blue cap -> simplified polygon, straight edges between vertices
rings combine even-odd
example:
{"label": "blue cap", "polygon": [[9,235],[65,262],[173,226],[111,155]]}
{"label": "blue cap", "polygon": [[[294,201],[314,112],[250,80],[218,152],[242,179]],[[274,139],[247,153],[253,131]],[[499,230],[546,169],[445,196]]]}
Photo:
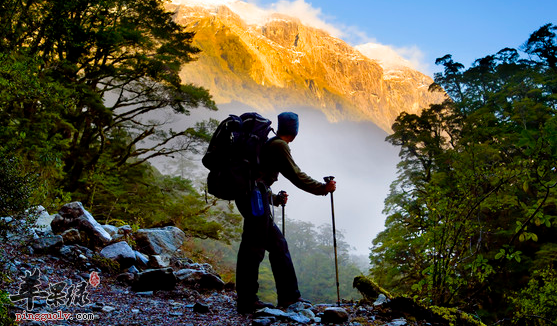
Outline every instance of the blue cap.
{"label": "blue cap", "polygon": [[284,112],[278,115],[278,133],[284,135],[291,135],[296,136],[298,132],[299,126],[298,114],[291,112]]}

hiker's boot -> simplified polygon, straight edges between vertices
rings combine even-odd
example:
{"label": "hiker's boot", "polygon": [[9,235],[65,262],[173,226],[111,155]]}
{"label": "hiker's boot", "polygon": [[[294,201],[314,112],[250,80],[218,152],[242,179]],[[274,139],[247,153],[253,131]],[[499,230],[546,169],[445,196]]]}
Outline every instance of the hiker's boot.
{"label": "hiker's boot", "polygon": [[251,314],[260,309],[267,308],[276,308],[270,303],[264,302],[260,300],[257,300],[257,301],[250,303],[237,302],[237,312],[241,314]]}
{"label": "hiker's boot", "polygon": [[292,305],[297,303],[299,302],[311,305],[311,302],[301,297],[298,298],[293,300],[288,300],[279,302],[277,306],[280,309],[285,309]]}

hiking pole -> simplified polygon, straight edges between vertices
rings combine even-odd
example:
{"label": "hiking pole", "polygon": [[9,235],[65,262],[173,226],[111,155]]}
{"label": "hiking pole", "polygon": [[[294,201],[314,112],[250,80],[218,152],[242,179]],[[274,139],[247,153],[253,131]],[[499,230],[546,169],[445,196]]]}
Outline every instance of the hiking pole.
{"label": "hiking pole", "polygon": [[[282,208],[282,233],[284,237],[285,235],[285,204],[284,202],[281,204]],[[287,193],[283,190],[281,190],[278,195],[282,197],[283,196]]]}
{"label": "hiking pole", "polygon": [[[336,232],[335,222],[334,207],[333,192],[330,193],[331,201],[332,218],[333,238],[334,251],[335,265],[336,280],[337,298],[337,304],[340,308],[340,298],[339,283],[338,262],[337,253]],[[327,183],[333,180],[335,176],[326,176],[328,177],[324,177],[324,181]]]}

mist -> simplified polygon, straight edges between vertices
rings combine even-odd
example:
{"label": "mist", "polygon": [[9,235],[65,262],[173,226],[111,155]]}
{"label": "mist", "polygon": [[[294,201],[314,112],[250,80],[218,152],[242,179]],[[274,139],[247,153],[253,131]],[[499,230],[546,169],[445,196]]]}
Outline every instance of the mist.
{"label": "mist", "polygon": [[[322,182],[324,176],[334,176],[337,183],[337,189],[334,193],[335,222],[337,231],[344,235],[344,240],[353,247],[352,254],[369,256],[372,239],[384,228],[385,216],[382,212],[389,187],[396,177],[396,166],[399,161],[398,149],[385,141],[386,133],[371,122],[357,122],[347,121],[330,123],[321,111],[309,108],[291,108],[286,110],[296,112],[300,120],[299,134],[290,146],[294,160],[303,172]],[[331,202],[330,196],[316,196],[298,189],[280,174],[279,179],[272,187],[274,194],[283,189],[290,195],[285,210],[287,218],[310,222],[318,226],[324,224],[332,225]],[[277,128],[277,115],[282,111],[259,111],[242,104],[232,104],[220,105],[218,111],[211,111],[203,109],[194,109],[189,117],[178,118],[169,126],[175,129],[181,129],[191,126],[196,122],[213,118],[221,121],[230,114],[240,115],[245,112],[258,112],[272,121],[272,128]],[[201,156],[189,156],[194,164],[189,169],[187,178],[205,179],[208,172],[201,164]],[[152,163],[164,173],[172,172],[167,159],[160,159]],[[281,221],[281,208],[275,208],[276,222]],[[286,225],[286,237],[288,240],[288,225]]]}

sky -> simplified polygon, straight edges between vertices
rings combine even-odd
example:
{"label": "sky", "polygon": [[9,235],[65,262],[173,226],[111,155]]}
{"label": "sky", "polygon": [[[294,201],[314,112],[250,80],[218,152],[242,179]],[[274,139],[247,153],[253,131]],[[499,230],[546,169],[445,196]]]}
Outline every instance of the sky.
{"label": "sky", "polygon": [[[435,65],[435,59],[451,53],[454,60],[468,67],[477,59],[493,54],[506,47],[518,48],[526,41],[531,33],[546,23],[557,24],[557,0],[551,0],[468,0],[464,1],[414,0],[322,0],[318,1],[298,0],[293,1],[279,0],[244,0],[261,10],[272,10],[298,17],[306,24],[324,29],[354,46],[371,43],[387,46],[412,63],[415,68],[428,75],[441,71],[441,67]],[[234,0],[194,0],[206,3],[230,3]],[[255,17],[261,17],[259,10],[250,8]]]}

